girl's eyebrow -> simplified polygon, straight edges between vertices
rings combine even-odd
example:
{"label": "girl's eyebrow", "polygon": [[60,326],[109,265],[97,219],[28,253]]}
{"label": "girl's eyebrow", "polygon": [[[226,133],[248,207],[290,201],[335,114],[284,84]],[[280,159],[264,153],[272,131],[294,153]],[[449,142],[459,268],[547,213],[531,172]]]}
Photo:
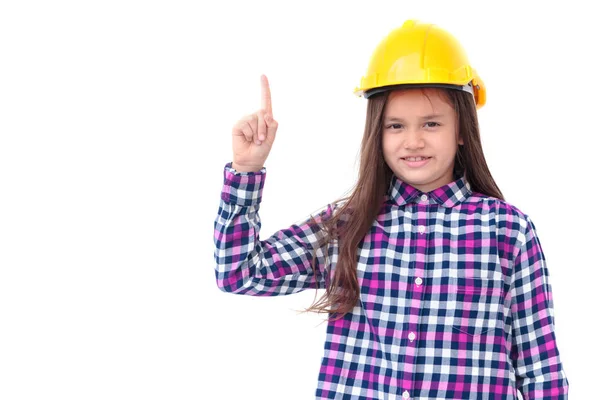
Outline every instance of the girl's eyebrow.
{"label": "girl's eyebrow", "polygon": [[[431,114],[419,117],[420,120],[424,120],[437,119],[443,118],[445,116],[442,114]],[[385,117],[385,121],[388,122],[404,122],[404,119],[397,117]]]}

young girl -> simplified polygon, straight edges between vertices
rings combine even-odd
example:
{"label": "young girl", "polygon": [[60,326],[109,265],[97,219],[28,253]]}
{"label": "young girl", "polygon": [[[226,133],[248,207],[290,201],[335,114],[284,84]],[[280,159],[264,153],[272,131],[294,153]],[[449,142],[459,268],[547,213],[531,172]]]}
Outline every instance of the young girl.
{"label": "young girl", "polygon": [[352,194],[325,207],[318,215],[260,241],[259,209],[266,172],[264,165],[279,126],[273,118],[268,80],[262,76],[263,109],[239,121],[233,128],[233,162],[225,165],[223,190],[215,226],[216,277],[219,288],[230,293],[264,296],[286,295],[309,289],[326,288],[324,296],[308,310],[328,313],[328,327],[316,393],[318,399],[518,399],[567,399],[568,381],[561,364],[554,331],[552,295],[544,256],[532,219],[504,199],[487,166],[480,141],[477,110],[486,103],[485,88],[458,41],[447,32],[434,25],[409,20],[389,34],[376,49],[356,94],[368,99],[366,122],[362,143],[359,177]]}

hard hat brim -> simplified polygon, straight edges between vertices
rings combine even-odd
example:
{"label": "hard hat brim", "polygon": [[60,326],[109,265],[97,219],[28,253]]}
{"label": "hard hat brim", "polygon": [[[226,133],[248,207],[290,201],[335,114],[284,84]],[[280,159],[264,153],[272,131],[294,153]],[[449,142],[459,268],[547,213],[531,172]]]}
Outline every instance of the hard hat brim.
{"label": "hard hat brim", "polygon": [[405,84],[391,85],[370,89],[363,92],[363,96],[367,99],[379,94],[386,92],[400,89],[419,88],[440,88],[458,90],[465,91],[473,94],[473,89],[471,83],[464,85],[458,85],[438,83],[420,83],[416,84]]}

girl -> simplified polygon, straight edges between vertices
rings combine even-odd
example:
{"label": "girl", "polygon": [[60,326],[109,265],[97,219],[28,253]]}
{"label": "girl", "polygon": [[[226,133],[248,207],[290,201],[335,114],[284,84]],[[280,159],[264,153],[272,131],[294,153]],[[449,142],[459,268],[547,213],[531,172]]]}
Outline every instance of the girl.
{"label": "girl", "polygon": [[568,384],[555,339],[551,287],[542,249],[532,219],[504,199],[487,166],[480,140],[477,109],[485,104],[485,87],[455,37],[436,26],[409,20],[389,34],[376,49],[356,94],[368,99],[358,182],[350,195],[325,207],[317,216],[280,231],[265,240],[259,240],[260,222],[258,212],[266,175],[264,163],[274,142],[278,125],[273,118],[268,80],[262,76],[262,110],[239,121],[233,128],[233,162],[225,165],[223,190],[215,226],[216,277],[219,288],[230,293],[264,296],[286,295],[308,289],[326,288],[324,296],[307,310],[328,313],[327,334],[315,398],[324,399],[512,399],[567,399]]}

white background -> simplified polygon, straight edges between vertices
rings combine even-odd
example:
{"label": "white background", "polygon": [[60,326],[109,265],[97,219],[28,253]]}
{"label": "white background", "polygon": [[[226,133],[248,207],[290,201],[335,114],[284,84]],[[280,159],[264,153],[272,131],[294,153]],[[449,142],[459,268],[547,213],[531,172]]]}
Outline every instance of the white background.
{"label": "white background", "polygon": [[284,297],[262,299],[219,292],[214,277],[213,230],[225,164],[231,157],[231,127],[241,116],[256,111],[260,104],[260,74],[265,73],[271,81],[274,115],[280,124],[277,139],[266,165],[268,172],[261,211],[264,238],[300,220],[349,190],[355,179],[366,101],[352,94],[378,41],[406,19],[416,18],[442,26],[459,38],[488,88],[488,103],[480,112],[483,147],[493,175],[508,201],[533,217],[547,259],[554,296],[557,341],[574,400],[597,395],[598,249],[598,59],[596,43],[600,33],[594,13],[573,1],[558,3],[500,2],[484,10],[479,2],[293,2],[204,3],[196,1],[118,1],[3,1],[0,12],[0,399],[313,399],[326,330],[320,315],[298,313],[323,293],[308,291]]}

